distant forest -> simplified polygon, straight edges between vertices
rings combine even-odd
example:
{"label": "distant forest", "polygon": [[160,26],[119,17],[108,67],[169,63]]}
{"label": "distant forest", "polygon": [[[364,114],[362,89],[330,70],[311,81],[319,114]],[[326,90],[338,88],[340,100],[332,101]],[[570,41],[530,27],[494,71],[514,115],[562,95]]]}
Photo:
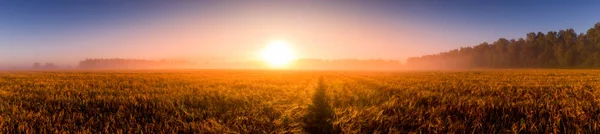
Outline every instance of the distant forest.
{"label": "distant forest", "polygon": [[[258,61],[238,62],[230,62],[230,63],[222,61],[204,62],[195,62],[183,60],[155,60],[135,59],[113,58],[107,59],[103,58],[97,59],[86,59],[79,62],[78,67],[80,69],[169,69],[178,68],[182,69],[199,68],[209,68],[232,69],[252,69],[269,68],[266,64]],[[291,68],[296,69],[321,70],[335,70],[339,69],[344,70],[363,70],[367,69],[380,70],[391,70],[403,67],[400,61],[392,60],[378,60],[374,59],[370,60],[344,59],[333,60],[313,59],[299,59],[292,63]],[[40,66],[38,62],[36,66]]]}
{"label": "distant forest", "polygon": [[188,61],[182,60],[156,60],[134,59],[128,59],[116,58],[104,59],[87,59],[79,62],[78,68],[85,69],[140,69],[163,68],[183,68],[190,67],[194,65],[194,63]]}
{"label": "distant forest", "polygon": [[593,28],[591,28],[585,33],[578,34],[572,29],[561,30],[557,32],[555,31],[550,31],[545,34],[541,32],[536,33],[532,32],[527,34],[525,39],[521,38],[508,40],[503,37],[491,44],[485,42],[473,47],[463,47],[446,52],[418,57],[412,57],[406,60],[407,67],[434,68],[600,68],[600,23],[596,23]]}

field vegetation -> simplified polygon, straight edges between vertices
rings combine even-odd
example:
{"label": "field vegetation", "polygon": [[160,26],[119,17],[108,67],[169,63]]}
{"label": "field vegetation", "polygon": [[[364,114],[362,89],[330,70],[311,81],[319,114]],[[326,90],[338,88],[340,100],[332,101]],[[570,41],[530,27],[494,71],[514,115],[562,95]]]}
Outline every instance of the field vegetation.
{"label": "field vegetation", "polygon": [[454,71],[364,72],[340,71],[257,71],[193,70],[170,70],[166,71],[88,71],[0,72],[0,133],[36,133],[77,132],[87,133],[110,132],[160,132],[169,133],[173,132],[234,133],[398,133],[411,132],[440,133],[459,132],[492,133],[523,132],[558,133],[572,132],[581,133],[594,133],[600,130],[600,72],[593,70],[500,70]]}

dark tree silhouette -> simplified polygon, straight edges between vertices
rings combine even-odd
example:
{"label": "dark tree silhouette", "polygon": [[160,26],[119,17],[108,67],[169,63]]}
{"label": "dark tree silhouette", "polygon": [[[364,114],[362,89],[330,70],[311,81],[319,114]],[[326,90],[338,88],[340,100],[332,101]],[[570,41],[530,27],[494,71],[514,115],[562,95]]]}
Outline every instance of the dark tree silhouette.
{"label": "dark tree silhouette", "polygon": [[526,38],[513,39],[509,40],[504,38],[501,38],[491,44],[485,42],[473,47],[465,47],[435,54],[408,58],[406,64],[408,67],[429,68],[600,68],[600,23],[597,23],[585,33],[578,34],[572,29],[561,30],[557,32],[551,30],[545,34],[541,32],[526,34]]}

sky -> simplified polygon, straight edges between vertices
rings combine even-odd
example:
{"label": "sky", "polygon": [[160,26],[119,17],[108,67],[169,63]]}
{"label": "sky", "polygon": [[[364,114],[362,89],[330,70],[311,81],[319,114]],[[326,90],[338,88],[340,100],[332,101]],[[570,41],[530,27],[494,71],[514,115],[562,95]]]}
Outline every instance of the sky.
{"label": "sky", "polygon": [[493,42],[499,38],[522,38],[529,32],[544,32],[572,28],[579,33],[584,32],[600,20],[600,1],[516,1],[509,0],[501,1],[310,1],[155,1],[149,0],[127,1],[86,0],[32,1],[16,0],[12,1],[0,1],[0,67],[30,66],[35,62],[51,62],[61,66],[76,66],[79,61],[88,58],[184,59],[189,60],[246,61],[257,60],[258,54],[271,40],[285,40],[290,43],[298,58],[341,59],[373,59],[404,60],[409,57],[432,54],[461,47],[472,46],[485,42]]}

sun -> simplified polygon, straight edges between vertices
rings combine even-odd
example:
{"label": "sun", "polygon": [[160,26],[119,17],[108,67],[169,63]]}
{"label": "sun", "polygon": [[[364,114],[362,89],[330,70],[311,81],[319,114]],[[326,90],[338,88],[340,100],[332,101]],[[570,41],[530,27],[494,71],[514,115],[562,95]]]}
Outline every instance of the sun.
{"label": "sun", "polygon": [[262,60],[268,64],[270,66],[274,68],[281,68],[285,67],[291,63],[295,58],[294,52],[289,43],[283,40],[276,40],[267,44],[266,48],[261,52],[261,56]]}

